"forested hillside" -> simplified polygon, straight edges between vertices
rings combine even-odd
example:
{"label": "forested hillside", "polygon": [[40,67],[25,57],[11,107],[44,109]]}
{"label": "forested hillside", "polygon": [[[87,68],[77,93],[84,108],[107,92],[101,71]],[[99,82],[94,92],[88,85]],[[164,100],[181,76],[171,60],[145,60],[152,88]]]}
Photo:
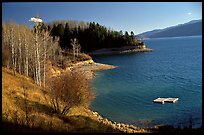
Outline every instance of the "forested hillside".
{"label": "forested hillside", "polygon": [[131,31],[130,35],[126,30],[125,32],[119,31],[115,31],[108,28],[97,23],[93,22],[88,23],[76,21],[55,21],[55,22],[44,24],[43,29],[45,29],[49,30],[52,36],[59,36],[60,38],[60,46],[64,49],[71,49],[72,47],[70,43],[70,39],[74,38],[78,39],[79,44],[81,45],[81,49],[83,52],[87,52],[103,48],[108,48],[119,47],[131,44],[134,42],[134,33]]}

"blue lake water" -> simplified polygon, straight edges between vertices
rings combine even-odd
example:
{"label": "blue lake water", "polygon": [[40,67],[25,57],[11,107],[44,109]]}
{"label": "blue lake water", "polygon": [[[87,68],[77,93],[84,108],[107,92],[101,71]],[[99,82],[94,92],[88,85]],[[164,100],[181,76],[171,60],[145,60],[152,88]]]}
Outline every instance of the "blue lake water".
{"label": "blue lake water", "polygon": [[[144,40],[148,48],[151,48],[155,51],[151,52],[133,53],[129,54],[97,56],[93,57],[94,61],[119,66],[119,68],[96,72],[96,77],[93,81],[96,97],[91,105],[92,110],[99,112],[103,116],[113,121],[133,124],[137,126],[150,127],[160,124],[165,124],[172,125],[176,127],[180,126],[181,127],[189,126],[191,120],[194,128],[200,127],[202,124],[202,36],[195,36],[193,37],[165,38]],[[153,103],[153,100],[159,97],[179,97],[179,100],[175,103],[167,103],[161,104]]]}

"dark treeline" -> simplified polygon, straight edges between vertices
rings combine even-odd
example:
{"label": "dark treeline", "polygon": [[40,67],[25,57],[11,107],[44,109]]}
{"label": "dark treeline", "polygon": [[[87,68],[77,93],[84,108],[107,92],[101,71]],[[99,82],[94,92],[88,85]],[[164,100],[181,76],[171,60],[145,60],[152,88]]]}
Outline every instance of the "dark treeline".
{"label": "dark treeline", "polygon": [[127,31],[123,33],[122,31],[116,31],[106,28],[106,27],[94,22],[87,23],[75,21],[57,21],[59,22],[54,22],[51,24],[43,24],[46,26],[43,28],[47,28],[50,32],[52,36],[55,36],[60,37],[60,45],[62,49],[71,49],[72,47],[70,44],[70,39],[77,38],[81,47],[82,52],[87,52],[103,48],[110,48],[119,47],[131,44],[134,42],[134,33],[131,31],[130,35]]}

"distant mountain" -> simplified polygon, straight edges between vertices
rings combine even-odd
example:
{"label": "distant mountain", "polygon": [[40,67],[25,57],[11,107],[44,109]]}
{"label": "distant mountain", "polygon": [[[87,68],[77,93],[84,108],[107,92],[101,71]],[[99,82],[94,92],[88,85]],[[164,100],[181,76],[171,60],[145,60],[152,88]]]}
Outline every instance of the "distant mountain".
{"label": "distant mountain", "polygon": [[155,29],[157,30],[148,31],[141,34],[139,34],[136,36],[148,37],[159,32],[160,31],[162,30],[160,29]]}
{"label": "distant mountain", "polygon": [[202,19],[198,20],[193,20],[189,22],[183,24],[175,25],[177,26],[168,27],[164,29],[158,29],[150,31],[149,31],[136,35],[137,39],[138,37],[149,38],[153,38],[170,37],[174,37],[187,36],[191,36],[202,35]]}

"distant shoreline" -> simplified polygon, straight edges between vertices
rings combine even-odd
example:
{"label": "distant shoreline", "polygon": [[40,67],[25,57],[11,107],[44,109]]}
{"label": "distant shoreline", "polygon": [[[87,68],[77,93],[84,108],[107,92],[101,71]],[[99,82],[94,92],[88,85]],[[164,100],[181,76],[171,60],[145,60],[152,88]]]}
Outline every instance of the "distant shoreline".
{"label": "distant shoreline", "polygon": [[124,46],[126,47],[118,48],[106,48],[90,52],[86,53],[91,56],[97,55],[101,55],[114,54],[123,54],[127,53],[140,52],[150,52],[154,50],[149,48],[144,48],[140,49],[134,46],[128,47],[130,46]]}
{"label": "distant shoreline", "polygon": [[143,41],[148,40],[159,39],[167,39],[167,38],[169,39],[173,38],[171,39],[180,38],[193,37],[202,37],[202,35],[193,35],[191,36],[179,36],[175,37],[177,36],[167,37],[163,37],[149,38],[145,38],[140,40]]}

